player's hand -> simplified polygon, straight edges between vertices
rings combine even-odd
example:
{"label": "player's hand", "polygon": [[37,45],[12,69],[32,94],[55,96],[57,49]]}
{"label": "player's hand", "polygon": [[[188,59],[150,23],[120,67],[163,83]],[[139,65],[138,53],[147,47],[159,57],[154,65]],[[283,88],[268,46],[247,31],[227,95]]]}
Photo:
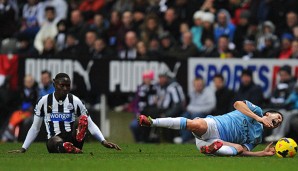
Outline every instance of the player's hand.
{"label": "player's hand", "polygon": [[8,153],[25,153],[26,151],[26,149],[22,148],[21,149],[8,151]]}
{"label": "player's hand", "polygon": [[118,145],[111,142],[107,142],[105,139],[103,142],[102,140],[102,145],[106,147],[107,148],[113,148],[117,150],[121,150],[121,149]]}
{"label": "player's hand", "polygon": [[272,142],[268,145],[267,146],[263,151],[264,155],[267,156],[273,156],[275,153],[275,149],[273,145],[272,147],[273,142]]}
{"label": "player's hand", "polygon": [[273,128],[274,127],[272,121],[267,117],[260,117],[257,121],[264,124],[265,126],[269,128]]}

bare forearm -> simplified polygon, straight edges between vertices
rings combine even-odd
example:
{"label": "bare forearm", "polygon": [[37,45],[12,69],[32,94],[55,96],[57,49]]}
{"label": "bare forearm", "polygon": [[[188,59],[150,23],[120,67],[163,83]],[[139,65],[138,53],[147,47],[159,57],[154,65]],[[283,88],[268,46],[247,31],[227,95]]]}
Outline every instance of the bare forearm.
{"label": "bare forearm", "polygon": [[246,156],[257,157],[261,157],[268,156],[263,152],[265,151],[258,151],[254,152],[250,151],[242,151],[244,152],[240,155],[242,156]]}
{"label": "bare forearm", "polygon": [[248,107],[243,101],[236,101],[234,104],[234,108],[247,116],[254,119],[258,121],[260,117],[252,112]]}

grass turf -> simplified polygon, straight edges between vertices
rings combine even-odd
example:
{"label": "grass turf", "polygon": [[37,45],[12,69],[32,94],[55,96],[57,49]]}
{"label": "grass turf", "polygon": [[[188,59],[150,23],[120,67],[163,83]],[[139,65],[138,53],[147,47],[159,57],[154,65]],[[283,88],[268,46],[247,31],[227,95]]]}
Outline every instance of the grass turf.
{"label": "grass turf", "polygon": [[[26,171],[36,170],[40,171],[45,170],[69,170],[73,171],[78,170],[83,170],[87,171],[92,170],[100,170],[104,171],[115,170],[119,171],[124,170],[132,171],[136,170],[140,171],[147,170],[166,170],[164,171],[183,170],[187,171],[196,170],[201,170],[206,171],[211,170],[246,171],[244,170],[252,171],[293,170],[297,169],[297,162],[298,157],[292,158],[279,158],[275,156],[258,158],[256,157],[218,157],[206,156],[199,153],[193,144],[184,145],[162,144],[120,144],[122,148],[122,151],[118,151],[107,149],[96,143],[86,143],[84,147],[84,153],[75,155],[71,154],[49,154],[46,149],[45,144],[41,143],[36,143],[32,144],[30,150],[24,154],[11,154],[6,152],[9,150],[18,149],[22,144],[11,143],[9,144],[0,144],[0,171],[4,171],[8,170],[15,171],[19,170]],[[258,149],[264,148],[264,146],[259,146]]]}

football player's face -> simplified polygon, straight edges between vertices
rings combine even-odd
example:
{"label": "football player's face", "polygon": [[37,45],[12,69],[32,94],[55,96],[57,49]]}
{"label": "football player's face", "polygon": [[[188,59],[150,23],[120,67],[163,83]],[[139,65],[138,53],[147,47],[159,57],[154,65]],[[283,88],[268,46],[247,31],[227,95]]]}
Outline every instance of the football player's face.
{"label": "football player's face", "polygon": [[281,124],[283,120],[282,121],[282,116],[281,115],[277,113],[273,113],[267,112],[267,116],[271,119],[273,126],[273,128],[275,128],[279,126],[281,125],[279,124]]}
{"label": "football player's face", "polygon": [[70,79],[66,78],[61,78],[57,80],[55,80],[55,90],[57,94],[58,92],[58,94],[63,96],[67,95],[70,91]]}

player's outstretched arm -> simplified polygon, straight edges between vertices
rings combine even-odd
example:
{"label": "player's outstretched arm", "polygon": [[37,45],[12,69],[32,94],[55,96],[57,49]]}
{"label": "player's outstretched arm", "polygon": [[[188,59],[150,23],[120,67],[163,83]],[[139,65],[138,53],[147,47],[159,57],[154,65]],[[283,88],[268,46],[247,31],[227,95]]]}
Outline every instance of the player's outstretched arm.
{"label": "player's outstretched arm", "polygon": [[259,151],[253,152],[246,149],[248,148],[244,147],[244,150],[242,154],[240,155],[245,156],[259,157],[272,156],[275,154],[275,149],[273,145],[272,147],[273,142],[270,143],[270,144],[266,146],[266,147],[263,151]]}
{"label": "player's outstretched arm", "polygon": [[266,126],[270,128],[271,127],[273,127],[273,125],[271,121],[266,117],[265,119],[265,117],[261,117],[252,112],[246,104],[245,102],[241,101],[236,101],[234,104],[234,108],[247,116],[259,122],[264,124]]}
{"label": "player's outstretched arm", "polygon": [[103,146],[107,148],[112,148],[117,150],[121,150],[121,149],[118,145],[111,142],[106,141],[102,133],[98,127],[92,120],[90,116],[88,118],[88,129],[93,136],[99,141],[100,141]]}
{"label": "player's outstretched arm", "polygon": [[26,151],[26,149],[22,148],[21,149],[8,151],[8,153],[25,153]]}

